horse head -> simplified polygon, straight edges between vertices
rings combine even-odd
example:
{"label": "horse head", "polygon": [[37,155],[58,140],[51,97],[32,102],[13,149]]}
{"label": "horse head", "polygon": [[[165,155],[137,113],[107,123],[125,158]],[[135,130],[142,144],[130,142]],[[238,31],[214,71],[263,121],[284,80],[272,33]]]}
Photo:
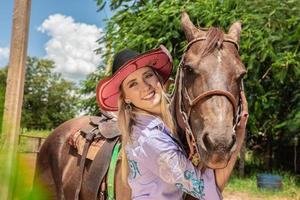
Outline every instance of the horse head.
{"label": "horse head", "polygon": [[211,168],[225,168],[236,147],[236,141],[235,128],[238,122],[238,113],[240,109],[239,96],[242,85],[242,78],[246,71],[244,66],[240,59],[238,51],[241,28],[241,22],[236,22],[230,26],[229,32],[226,35],[221,29],[212,27],[206,30],[196,28],[186,13],[181,15],[182,26],[188,42],[187,46],[179,67],[176,79],[177,88],[176,103],[178,107],[176,110],[176,116],[179,127],[184,130],[191,136],[192,140],[189,144],[189,146],[193,145],[198,152],[201,160],[205,165]]}

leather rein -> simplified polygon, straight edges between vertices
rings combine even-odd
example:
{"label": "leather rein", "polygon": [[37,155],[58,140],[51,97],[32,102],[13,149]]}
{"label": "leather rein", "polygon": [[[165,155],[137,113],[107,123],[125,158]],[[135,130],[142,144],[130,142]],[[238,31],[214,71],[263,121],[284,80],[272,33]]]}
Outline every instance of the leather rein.
{"label": "leather rein", "polygon": [[[239,123],[242,107],[241,101],[239,97],[238,104],[236,99],[229,91],[216,89],[206,91],[192,99],[187,90],[184,86],[183,82],[184,78],[184,74],[183,69],[185,68],[184,61],[185,54],[192,45],[197,42],[206,40],[206,37],[199,37],[189,42],[185,50],[177,70],[175,82],[179,86],[175,90],[174,99],[178,95],[178,105],[176,105],[175,112],[179,112],[179,116],[177,113],[177,119],[179,127],[184,130],[188,144],[190,152],[189,153],[189,160],[190,158],[196,167],[200,162],[200,156],[198,147],[197,147],[195,138],[193,132],[189,123],[190,119],[190,115],[193,108],[196,105],[202,100],[209,97],[217,95],[220,96],[225,96],[229,100],[233,107],[234,118],[233,121],[233,133],[235,133],[238,122]],[[239,45],[233,40],[228,38],[224,38],[223,42],[229,42],[234,44],[237,50],[239,50]],[[241,80],[240,90],[243,90],[243,81]],[[184,107],[183,98],[188,105],[187,108]],[[180,93],[179,95],[176,93]]]}

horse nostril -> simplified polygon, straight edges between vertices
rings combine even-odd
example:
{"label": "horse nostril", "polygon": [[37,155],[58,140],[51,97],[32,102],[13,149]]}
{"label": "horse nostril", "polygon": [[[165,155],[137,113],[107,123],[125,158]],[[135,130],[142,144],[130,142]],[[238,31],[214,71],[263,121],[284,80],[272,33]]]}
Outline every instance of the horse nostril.
{"label": "horse nostril", "polygon": [[212,148],[212,144],[213,144],[210,138],[209,139],[209,134],[207,133],[205,133],[202,138],[202,142],[201,144],[203,149],[207,151],[210,151]]}

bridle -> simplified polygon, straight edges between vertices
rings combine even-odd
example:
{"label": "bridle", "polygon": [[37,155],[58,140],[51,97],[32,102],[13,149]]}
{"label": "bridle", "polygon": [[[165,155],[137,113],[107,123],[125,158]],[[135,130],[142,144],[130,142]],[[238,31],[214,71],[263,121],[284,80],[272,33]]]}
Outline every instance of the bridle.
{"label": "bridle", "polygon": [[[176,107],[176,112],[179,112],[178,118],[177,119],[179,127],[186,131],[185,133],[190,152],[189,153],[189,158],[192,159],[193,164],[196,166],[200,163],[200,156],[198,147],[197,147],[195,138],[189,123],[190,119],[190,115],[193,108],[196,105],[201,101],[208,97],[217,95],[220,96],[225,96],[229,100],[233,107],[234,116],[233,123],[233,133],[235,133],[238,122],[239,123],[242,107],[241,101],[239,97],[238,104],[236,99],[229,91],[216,89],[206,91],[200,94],[196,98],[191,98],[187,90],[184,86],[183,82],[184,78],[184,73],[183,71],[185,67],[184,60],[186,53],[191,46],[195,43],[201,41],[206,40],[206,37],[200,37],[194,39],[188,43],[178,67],[176,75],[175,83],[177,83],[175,90],[174,99],[177,95],[178,101]],[[239,45],[235,41],[230,38],[224,38],[223,42],[229,42],[234,44],[237,50],[239,50]],[[240,90],[243,90],[243,82],[241,78]],[[183,99],[187,102],[188,106],[186,107],[184,106]],[[180,92],[180,94],[176,94],[176,92]]]}

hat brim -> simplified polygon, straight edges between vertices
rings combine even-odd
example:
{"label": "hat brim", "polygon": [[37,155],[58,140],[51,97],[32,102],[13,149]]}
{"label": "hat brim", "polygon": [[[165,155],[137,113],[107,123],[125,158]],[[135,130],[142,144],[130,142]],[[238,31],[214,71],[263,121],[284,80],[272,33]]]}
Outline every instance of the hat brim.
{"label": "hat brim", "polygon": [[167,49],[162,45],[160,45],[160,48],[149,51],[142,54],[131,60],[126,63],[115,72],[113,76],[99,81],[96,90],[96,98],[99,105],[103,110],[110,111],[118,111],[118,100],[120,93],[120,86],[125,78],[130,74],[140,68],[147,66],[151,67],[157,71],[162,77],[165,83],[168,79],[172,70],[172,58]]}

